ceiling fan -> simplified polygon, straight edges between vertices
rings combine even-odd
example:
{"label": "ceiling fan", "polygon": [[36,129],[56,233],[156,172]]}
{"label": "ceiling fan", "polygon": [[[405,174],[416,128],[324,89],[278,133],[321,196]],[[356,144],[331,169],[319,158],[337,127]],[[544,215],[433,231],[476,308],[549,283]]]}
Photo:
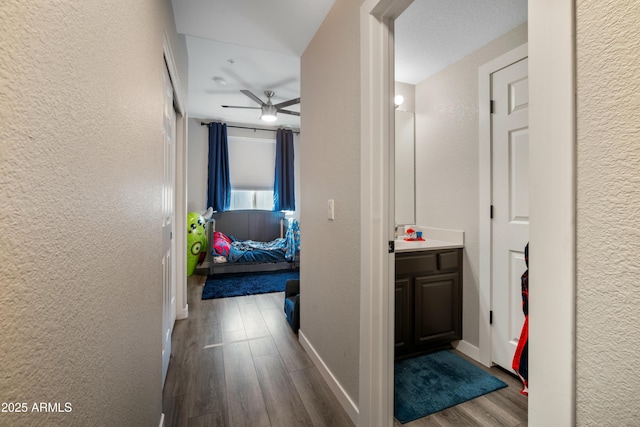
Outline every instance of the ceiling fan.
{"label": "ceiling fan", "polygon": [[300,102],[300,98],[293,99],[273,105],[270,98],[274,96],[274,92],[270,90],[264,91],[264,93],[267,98],[267,103],[264,102],[258,97],[248,90],[241,90],[242,93],[253,100],[261,106],[259,107],[234,106],[222,105],[223,108],[261,109],[262,111],[260,118],[265,121],[271,122],[277,120],[277,113],[290,114],[288,115],[300,116],[300,113],[295,111],[285,110],[282,108],[301,103]]}

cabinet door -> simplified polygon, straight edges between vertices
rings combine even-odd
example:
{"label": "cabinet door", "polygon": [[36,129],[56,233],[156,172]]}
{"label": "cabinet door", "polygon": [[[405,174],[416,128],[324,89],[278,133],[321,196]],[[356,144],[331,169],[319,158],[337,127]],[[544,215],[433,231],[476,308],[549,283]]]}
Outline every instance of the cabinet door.
{"label": "cabinet door", "polygon": [[415,332],[414,336],[415,344],[419,346],[436,345],[441,342],[446,343],[461,338],[460,282],[458,273],[443,274],[415,277]]}
{"label": "cabinet door", "polygon": [[410,295],[411,283],[408,277],[403,279],[396,279],[395,284],[395,350],[396,356],[404,353],[408,350],[412,343],[412,322],[413,316],[411,312]]}

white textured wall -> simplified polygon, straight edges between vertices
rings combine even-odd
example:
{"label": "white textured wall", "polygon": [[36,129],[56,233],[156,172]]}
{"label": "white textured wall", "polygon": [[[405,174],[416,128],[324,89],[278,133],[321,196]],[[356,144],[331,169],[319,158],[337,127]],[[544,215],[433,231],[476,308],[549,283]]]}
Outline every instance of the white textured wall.
{"label": "white textured wall", "polygon": [[463,264],[463,339],[476,347],[479,343],[478,319],[479,315],[479,214],[478,210],[479,200],[478,176],[479,170],[478,67],[522,44],[527,42],[527,24],[523,24],[444,70],[416,85],[416,224],[440,228],[464,230],[465,234],[465,244]]}
{"label": "white textured wall", "polygon": [[397,108],[397,110],[412,112],[415,112],[415,85],[396,81],[394,86],[395,90],[394,95],[401,95],[404,97],[404,101],[402,105]]}
{"label": "white textured wall", "polygon": [[207,190],[208,182],[207,178],[208,168],[208,127],[200,125],[201,119],[189,119],[188,123],[187,176],[187,212],[198,212],[203,213],[208,209],[207,202]]}
{"label": "white textured wall", "polygon": [[0,414],[0,425],[158,425],[161,412],[161,233],[163,61],[162,48],[165,21],[180,72],[186,70],[184,40],[175,34],[170,1],[68,2],[5,0],[0,9],[0,232],[0,347],[0,402],[70,402],[72,413]]}
{"label": "white textured wall", "polygon": [[[360,132],[359,1],[337,0],[321,27],[303,54],[301,60],[301,126],[304,140],[300,150],[301,158],[302,205],[301,216],[301,330],[352,399],[357,403],[359,382],[360,250]],[[327,220],[327,199],[335,199],[335,221]]]}
{"label": "white textured wall", "polygon": [[577,320],[576,331],[577,405],[576,420],[578,425],[595,425],[623,426],[638,425],[640,413],[638,355],[640,348],[640,294],[637,289],[640,269],[640,3],[634,0],[616,0],[605,2],[577,1]]}

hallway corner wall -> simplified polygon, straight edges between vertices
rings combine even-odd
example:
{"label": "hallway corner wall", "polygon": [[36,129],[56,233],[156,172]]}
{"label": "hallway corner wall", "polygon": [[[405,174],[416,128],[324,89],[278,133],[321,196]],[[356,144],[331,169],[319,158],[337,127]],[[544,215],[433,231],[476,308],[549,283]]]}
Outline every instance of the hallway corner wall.
{"label": "hallway corner wall", "polygon": [[[44,2],[32,0],[10,0],[3,2],[0,38],[2,88],[0,92],[0,177],[1,210],[0,223],[0,280],[2,284],[0,320],[4,326],[0,332],[2,375],[0,379],[0,401],[27,403],[28,413],[0,413],[0,425],[158,425],[161,417],[162,284],[161,243],[163,168],[163,32],[167,34],[184,89],[187,68],[184,38],[176,33],[170,0],[144,0],[133,2]],[[33,403],[49,403],[49,411],[33,411]]]}
{"label": "hallway corner wall", "polygon": [[576,296],[576,425],[632,425],[637,423],[640,405],[636,391],[640,376],[637,366],[637,344],[640,340],[638,307],[640,303],[637,284],[640,261],[640,225],[638,214],[640,203],[640,145],[638,141],[640,117],[640,44],[639,29],[640,2],[626,0],[617,0],[606,2],[576,2],[577,165]]}
{"label": "hallway corner wall", "polygon": [[[300,149],[301,190],[301,331],[353,402],[358,402],[359,385],[360,295],[360,37],[359,29],[360,1],[337,0],[322,25],[301,57],[301,127],[304,137]],[[329,199],[335,200],[335,220],[328,220],[327,209]]]}

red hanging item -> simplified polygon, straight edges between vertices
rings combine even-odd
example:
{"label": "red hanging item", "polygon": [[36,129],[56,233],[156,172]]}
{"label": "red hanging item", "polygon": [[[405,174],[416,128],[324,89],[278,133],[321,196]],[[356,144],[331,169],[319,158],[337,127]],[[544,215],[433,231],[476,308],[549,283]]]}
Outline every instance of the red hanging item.
{"label": "red hanging item", "polygon": [[528,248],[529,244],[527,243],[524,252],[527,269],[521,277],[522,306],[525,319],[524,323],[512,363],[512,367],[523,382],[523,388],[520,393],[528,396]]}

